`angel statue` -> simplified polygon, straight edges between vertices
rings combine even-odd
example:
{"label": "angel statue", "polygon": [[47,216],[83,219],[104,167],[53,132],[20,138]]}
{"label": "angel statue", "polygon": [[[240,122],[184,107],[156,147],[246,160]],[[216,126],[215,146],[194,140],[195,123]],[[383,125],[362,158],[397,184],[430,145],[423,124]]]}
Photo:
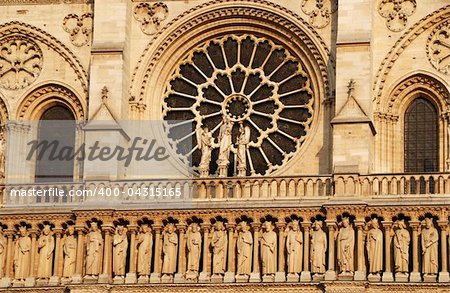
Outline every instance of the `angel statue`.
{"label": "angel statue", "polygon": [[214,141],[212,134],[206,126],[204,129],[200,128],[196,131],[198,148],[201,152],[201,158],[200,162],[199,167],[200,176],[207,176],[209,175],[209,171],[211,158],[211,152],[213,147]]}
{"label": "angel statue", "polygon": [[232,132],[233,124],[228,118],[224,117],[220,128],[219,137],[219,153],[217,163],[219,167],[219,176],[226,177],[228,168],[230,162],[229,160],[230,152],[232,148]]}
{"label": "angel statue", "polygon": [[246,166],[246,156],[247,146],[250,141],[250,128],[246,125],[245,128],[241,122],[239,129],[239,135],[237,141],[237,166],[238,176],[245,176],[247,167]]}

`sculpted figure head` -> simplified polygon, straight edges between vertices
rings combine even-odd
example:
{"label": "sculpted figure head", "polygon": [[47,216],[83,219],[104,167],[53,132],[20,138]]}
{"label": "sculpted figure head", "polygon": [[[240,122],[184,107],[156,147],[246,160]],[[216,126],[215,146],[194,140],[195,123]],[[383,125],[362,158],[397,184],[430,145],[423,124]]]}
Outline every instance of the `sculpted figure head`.
{"label": "sculpted figure head", "polygon": [[50,225],[44,225],[42,232],[45,236],[49,235],[51,231],[51,229]]}
{"label": "sculpted figure head", "polygon": [[216,230],[221,231],[225,230],[225,226],[224,226],[223,222],[219,221],[217,221],[215,225]]}
{"label": "sculpted figure head", "polygon": [[98,231],[98,223],[96,222],[91,222],[91,231],[95,232]]}
{"label": "sculpted figure head", "polygon": [[296,232],[300,230],[299,225],[299,221],[297,220],[293,220],[291,226],[292,230]]}
{"label": "sculpted figure head", "polygon": [[373,218],[371,221],[371,225],[374,229],[378,229],[379,227],[379,225],[378,218]]}
{"label": "sculpted figure head", "polygon": [[241,231],[245,232],[249,231],[249,227],[246,221],[242,221],[240,224]]}
{"label": "sculpted figure head", "polygon": [[425,218],[425,226],[428,230],[429,229],[433,226],[433,222],[431,218]]}
{"label": "sculpted figure head", "polygon": [[117,234],[122,235],[123,235],[125,231],[125,227],[121,225],[118,225],[116,229]]}
{"label": "sculpted figure head", "polygon": [[20,236],[24,237],[25,236],[27,235],[27,227],[25,226],[20,226],[19,228],[19,232]]}
{"label": "sculpted figure head", "polygon": [[75,229],[73,225],[69,225],[71,226],[68,226],[67,231],[68,235],[74,235]]}
{"label": "sculpted figure head", "polygon": [[171,234],[175,232],[175,228],[174,224],[170,223],[167,225],[167,231],[170,235]]}
{"label": "sculpted figure head", "polygon": [[147,223],[143,223],[140,228],[141,232],[145,233],[150,232],[151,232],[151,229]]}
{"label": "sculpted figure head", "polygon": [[319,220],[316,220],[313,225],[313,229],[316,231],[322,230],[321,229],[323,225],[323,221]]}
{"label": "sculpted figure head", "polygon": [[401,230],[406,229],[406,225],[404,220],[403,219],[401,220],[397,220],[397,228]]}
{"label": "sculpted figure head", "polygon": [[346,228],[350,226],[350,221],[349,217],[343,217],[342,222],[343,227]]}
{"label": "sculpted figure head", "polygon": [[268,221],[265,221],[264,223],[264,227],[267,232],[269,232],[273,230],[273,227],[272,222]]}

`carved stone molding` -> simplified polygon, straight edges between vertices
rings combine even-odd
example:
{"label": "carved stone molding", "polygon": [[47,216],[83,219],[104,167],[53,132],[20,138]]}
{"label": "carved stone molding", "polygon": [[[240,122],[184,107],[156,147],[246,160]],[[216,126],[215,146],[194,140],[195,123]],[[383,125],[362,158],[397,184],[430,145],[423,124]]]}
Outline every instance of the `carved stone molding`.
{"label": "carved stone molding", "polygon": [[14,90],[21,89],[26,87],[36,80],[42,70],[43,60],[42,52],[38,45],[30,39],[26,37],[18,35],[8,36],[0,40],[0,86],[8,90]]}
{"label": "carved stone molding", "polygon": [[159,31],[161,26],[162,22],[167,19],[169,11],[167,5],[162,2],[158,2],[153,4],[147,3],[141,3],[136,5],[134,9],[134,16],[136,20],[140,22],[141,29],[144,33],[148,35],[152,35]]}
{"label": "carved stone molding", "polygon": [[332,4],[331,0],[303,0],[301,6],[302,11],[309,16],[309,23],[315,28],[321,29],[325,27],[329,24],[331,19],[331,15],[334,11],[332,9]]}
{"label": "carved stone molding", "polygon": [[433,66],[435,68],[442,73],[450,75],[450,20],[446,20],[435,27],[431,33],[428,39],[426,47],[428,59]]}
{"label": "carved stone molding", "polygon": [[73,45],[78,46],[76,47],[81,47],[87,44],[91,41],[92,29],[93,13],[86,13],[80,16],[76,14],[69,14],[64,18],[63,23],[63,28],[66,32],[70,34],[70,39]]}
{"label": "carved stone molding", "polygon": [[378,11],[381,16],[386,19],[386,25],[388,29],[394,32],[398,32],[404,29],[407,25],[408,17],[412,15],[415,11],[417,5],[416,0],[381,0],[378,6]]}
{"label": "carved stone molding", "polygon": [[93,3],[93,0],[0,0],[0,6],[13,5],[40,5],[59,4],[88,4]]}

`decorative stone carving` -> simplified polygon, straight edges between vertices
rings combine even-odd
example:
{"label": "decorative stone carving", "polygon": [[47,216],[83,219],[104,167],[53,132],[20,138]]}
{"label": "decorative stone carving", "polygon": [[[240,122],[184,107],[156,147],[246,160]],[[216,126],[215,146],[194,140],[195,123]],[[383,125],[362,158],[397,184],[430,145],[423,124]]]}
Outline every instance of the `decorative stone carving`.
{"label": "decorative stone carving", "polygon": [[437,275],[438,271],[438,245],[439,235],[437,230],[434,226],[434,223],[432,217],[426,217],[422,223],[424,227],[421,232],[422,259],[422,272],[424,275],[424,277]]}
{"label": "decorative stone carving", "polygon": [[221,124],[219,134],[218,140],[219,138],[219,153],[217,163],[219,170],[219,176],[227,176],[227,173],[230,161],[230,154],[232,147],[232,131],[233,125],[232,121],[228,119],[225,115]]}
{"label": "decorative stone carving", "polygon": [[313,230],[311,234],[311,272],[316,274],[323,275],[326,271],[326,260],[327,240],[326,233],[322,230],[323,222],[322,220],[316,220],[312,226]]}
{"label": "decorative stone carving", "polygon": [[207,127],[206,126],[203,130],[202,128],[197,129],[197,142],[198,148],[201,152],[201,156],[200,160],[199,169],[200,176],[208,176],[209,174],[211,158],[211,152],[214,144],[214,140],[211,133]]}
{"label": "decorative stone carving", "polygon": [[29,236],[28,230],[26,225],[21,225],[19,228],[19,234],[15,242],[14,259],[14,271],[15,281],[19,282],[24,281],[28,277],[31,258],[31,239]]}
{"label": "decorative stone carving", "polygon": [[337,256],[339,268],[341,274],[353,274],[354,270],[354,256],[355,236],[355,232],[352,224],[348,216],[343,216],[337,238]]}
{"label": "decorative stone carving", "polygon": [[75,228],[73,225],[69,225],[65,234],[62,241],[64,261],[63,262],[63,278],[71,278],[75,273],[76,264],[77,256],[77,239],[75,235]]}
{"label": "decorative stone carving", "polygon": [[287,266],[288,280],[290,275],[298,278],[299,274],[302,270],[303,252],[303,235],[300,229],[299,222],[298,220],[293,220],[286,226],[287,232],[286,242],[287,260]]}
{"label": "decorative stone carving", "polygon": [[331,0],[303,0],[301,6],[302,11],[309,16],[309,23],[315,28],[324,28],[329,24],[331,19],[332,9],[331,4],[332,6]]}
{"label": "decorative stone carving", "polygon": [[6,37],[0,40],[0,86],[8,90],[15,90],[24,88],[34,82],[39,75],[42,69],[43,59],[43,55],[41,50],[38,45],[31,40],[27,38],[15,35],[15,36]]}
{"label": "decorative stone carving", "polygon": [[237,151],[236,155],[237,161],[237,171],[238,169],[237,175],[240,176],[244,176],[246,175],[247,165],[247,145],[249,144],[250,140],[250,127],[246,126],[244,127],[242,123],[239,126],[239,134],[237,140]]}
{"label": "decorative stone carving", "polygon": [[102,265],[103,247],[104,243],[101,231],[100,231],[98,222],[92,221],[90,224],[90,231],[86,237],[86,278],[96,278],[101,273]]}
{"label": "decorative stone carving", "polygon": [[218,220],[213,226],[211,230],[212,230],[212,235],[211,244],[213,255],[213,267],[212,271],[214,275],[218,277],[223,275],[225,273],[226,267],[227,246],[228,242],[226,230],[225,226],[223,222]]}
{"label": "decorative stone carving", "polygon": [[379,227],[379,222],[378,218],[374,218],[370,220],[367,226],[368,230],[366,237],[366,248],[368,257],[369,267],[369,273],[374,277],[378,278],[383,270],[383,234]]}
{"label": "decorative stone carving", "polygon": [[0,179],[5,178],[6,162],[5,155],[7,150],[6,147],[6,136],[4,131],[0,132]]}
{"label": "decorative stone carving", "polygon": [[163,255],[164,253],[162,272],[164,276],[171,278],[176,271],[177,261],[178,240],[178,236],[176,232],[176,228],[173,223],[169,223],[164,227],[163,236]]}
{"label": "decorative stone carving", "polygon": [[69,14],[64,18],[63,23],[63,28],[66,32],[70,34],[70,40],[74,46],[81,47],[85,45],[90,43],[91,39],[92,31],[93,23],[92,25],[93,19],[93,13],[86,13],[79,16],[76,14]]}
{"label": "decorative stone carving", "polygon": [[139,233],[137,236],[137,270],[139,277],[144,278],[150,276],[150,270],[152,261],[152,257],[153,239],[152,230],[148,223],[142,223],[139,229]]}
{"label": "decorative stone carving", "polygon": [[262,226],[262,230],[260,242],[261,244],[261,254],[262,274],[265,276],[274,276],[277,270],[276,271],[277,239],[277,234],[273,231],[274,227],[271,221],[266,220]]}
{"label": "decorative stone carving", "polygon": [[127,256],[128,242],[127,233],[127,229],[122,225],[118,225],[115,230],[115,233],[113,239],[113,270],[115,277],[124,278],[125,274],[125,268]]}
{"label": "decorative stone carving", "polygon": [[239,223],[238,229],[237,248],[237,275],[249,276],[251,272],[252,258],[253,237],[248,224],[245,220]]}
{"label": "decorative stone carving", "polygon": [[4,277],[5,275],[5,269],[7,254],[7,237],[5,237],[3,229],[4,227],[5,226],[0,223],[0,278]]}
{"label": "decorative stone carving", "polygon": [[134,9],[134,17],[140,24],[142,32],[148,35],[152,35],[159,31],[160,28],[163,21],[167,19],[169,11],[167,5],[162,2],[158,2],[153,4],[147,3],[141,3],[136,5]]}
{"label": "decorative stone carving", "polygon": [[429,37],[427,41],[427,55],[430,62],[433,66],[435,68],[442,73],[450,75],[450,20],[446,20],[441,23],[434,28]]}
{"label": "decorative stone carving", "polygon": [[199,271],[200,259],[201,250],[202,244],[202,239],[200,231],[201,229],[198,223],[194,222],[189,225],[187,232],[187,244],[188,254],[188,269],[186,273],[186,279],[195,280],[197,279]]}
{"label": "decorative stone carving", "polygon": [[38,266],[38,279],[49,279],[52,275],[53,254],[55,246],[55,243],[52,231],[51,230],[51,226],[47,223],[43,228],[40,236],[37,242],[37,246],[39,255]]}
{"label": "decorative stone carving", "polygon": [[378,11],[381,16],[386,19],[386,25],[388,29],[394,32],[399,32],[405,28],[409,17],[415,12],[417,4],[416,5],[416,0],[381,0],[378,6]]}
{"label": "decorative stone carving", "polygon": [[393,238],[394,252],[394,267],[396,274],[400,274],[407,275],[409,271],[409,256],[410,234],[407,229],[406,224],[404,219],[396,221],[393,226],[394,232]]}

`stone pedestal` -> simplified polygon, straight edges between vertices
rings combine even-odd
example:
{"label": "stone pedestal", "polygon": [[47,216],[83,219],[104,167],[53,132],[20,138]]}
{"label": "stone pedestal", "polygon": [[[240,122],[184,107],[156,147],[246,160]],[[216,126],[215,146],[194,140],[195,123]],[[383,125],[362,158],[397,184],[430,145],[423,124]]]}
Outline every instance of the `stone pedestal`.
{"label": "stone pedestal", "polygon": [[224,276],[224,283],[234,283],[235,281],[235,276],[234,272],[226,272]]}
{"label": "stone pedestal", "polygon": [[0,281],[0,288],[4,288],[9,287],[11,286],[11,282],[12,282],[11,278],[7,277],[3,277],[5,278],[1,278]]}
{"label": "stone pedestal", "polygon": [[60,277],[57,276],[53,276],[49,279],[48,284],[50,286],[58,286],[60,283]]}
{"label": "stone pedestal", "polygon": [[362,281],[366,280],[366,273],[363,271],[356,271],[354,275],[354,280],[357,281]]}
{"label": "stone pedestal", "polygon": [[125,283],[128,284],[133,284],[137,282],[137,277],[136,273],[128,273],[126,274]]}
{"label": "stone pedestal", "polygon": [[327,271],[325,274],[325,280],[328,281],[332,281],[336,280],[336,272],[334,271]]}
{"label": "stone pedestal", "polygon": [[[81,275],[77,274],[76,274],[74,275],[73,275],[70,281],[71,284],[81,284],[83,281],[83,279]],[[66,279],[68,279],[67,277]]]}
{"label": "stone pedestal", "polygon": [[36,282],[36,286],[45,286],[49,285],[49,280],[47,279],[37,279]]}
{"label": "stone pedestal", "polygon": [[210,281],[210,277],[209,273],[205,272],[201,272],[199,276],[199,282],[202,283],[209,283]]}
{"label": "stone pedestal", "polygon": [[310,282],[311,280],[311,273],[308,271],[303,271],[300,276],[300,281],[303,282]]}
{"label": "stone pedestal", "polygon": [[407,273],[396,273],[395,276],[395,281],[398,282],[408,282],[409,276],[409,274]]}
{"label": "stone pedestal", "polygon": [[102,283],[102,284],[106,283],[110,283],[111,281],[111,276],[108,274],[102,274],[100,275],[99,275],[98,279],[98,283]]}
{"label": "stone pedestal", "polygon": [[353,272],[342,272],[342,273],[338,275],[338,280],[347,281],[352,281],[354,278]]}
{"label": "stone pedestal", "polygon": [[24,287],[25,285],[25,281],[21,280],[20,281],[18,280],[14,280],[12,283],[12,287]]}
{"label": "stone pedestal", "polygon": [[97,283],[98,281],[98,277],[96,276],[85,276],[83,279],[83,283],[89,283],[87,284]]}
{"label": "stone pedestal", "polygon": [[447,272],[441,272],[439,273],[438,282],[443,283],[450,282],[450,280],[449,273]]}
{"label": "stone pedestal", "polygon": [[36,284],[36,279],[33,277],[27,277],[24,283],[25,288],[26,287],[34,287]]}
{"label": "stone pedestal", "polygon": [[287,282],[298,282],[299,280],[299,275],[294,273],[291,273],[287,275]]}
{"label": "stone pedestal", "polygon": [[438,275],[424,275],[423,278],[423,282],[436,282],[437,276]]}
{"label": "stone pedestal", "polygon": [[324,280],[325,278],[325,274],[321,274],[315,273],[314,275],[313,273],[312,280],[315,282],[319,282]]}
{"label": "stone pedestal", "polygon": [[150,276],[150,283],[161,283],[161,274],[159,273],[152,273]]}
{"label": "stone pedestal", "polygon": [[257,282],[261,282],[260,274],[258,273],[251,273],[250,275],[249,282],[253,283]]}
{"label": "stone pedestal", "polygon": [[174,278],[173,275],[169,274],[163,274],[161,278],[161,283],[173,283]]}
{"label": "stone pedestal", "polygon": [[379,282],[381,281],[381,277],[380,274],[376,274],[370,273],[372,274],[369,274],[367,279],[368,279],[369,282]]}
{"label": "stone pedestal", "polygon": [[235,278],[236,283],[245,283],[249,281],[249,276],[247,275],[236,275]]}
{"label": "stone pedestal", "polygon": [[267,275],[263,275],[262,280],[262,282],[266,283],[270,283],[275,282],[275,276],[273,275],[269,275],[265,274]]}
{"label": "stone pedestal", "polygon": [[113,278],[113,284],[124,284],[125,282],[125,277],[121,276],[117,276]]}
{"label": "stone pedestal", "polygon": [[412,282],[420,282],[422,281],[421,276],[422,275],[418,272],[413,272],[410,274],[410,278],[409,281]]}
{"label": "stone pedestal", "polygon": [[140,284],[145,284],[149,283],[150,280],[148,276],[141,276],[137,279],[137,283]]}
{"label": "stone pedestal", "polygon": [[285,272],[277,272],[275,275],[275,282],[286,282],[286,276]]}
{"label": "stone pedestal", "polygon": [[189,273],[186,274],[186,279],[184,275],[185,274],[180,273],[176,273],[174,277],[174,283],[183,283],[187,281],[185,280],[191,280],[187,278],[187,277]]}
{"label": "stone pedestal", "polygon": [[385,282],[394,282],[394,280],[393,273],[391,272],[384,272],[382,276],[382,281]]}
{"label": "stone pedestal", "polygon": [[212,284],[213,283],[223,283],[223,276],[219,274],[216,274],[212,275],[210,280]]}

